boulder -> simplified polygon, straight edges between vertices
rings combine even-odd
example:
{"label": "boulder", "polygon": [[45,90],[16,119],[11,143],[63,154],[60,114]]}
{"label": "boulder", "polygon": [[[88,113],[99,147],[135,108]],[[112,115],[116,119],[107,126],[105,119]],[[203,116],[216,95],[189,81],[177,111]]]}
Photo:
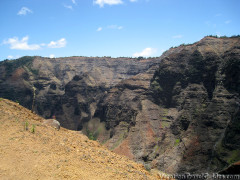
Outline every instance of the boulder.
{"label": "boulder", "polygon": [[43,124],[56,128],[58,131],[60,128],[60,124],[57,120],[53,119],[47,119],[43,121]]}

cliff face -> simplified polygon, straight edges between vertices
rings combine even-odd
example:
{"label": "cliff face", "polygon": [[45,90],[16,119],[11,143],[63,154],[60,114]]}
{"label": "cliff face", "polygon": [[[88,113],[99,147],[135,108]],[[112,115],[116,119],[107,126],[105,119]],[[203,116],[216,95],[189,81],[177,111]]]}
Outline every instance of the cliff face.
{"label": "cliff face", "polygon": [[[236,139],[239,139],[240,121],[239,117],[240,69],[240,39],[219,39],[208,37],[190,46],[179,47],[173,51],[179,51],[176,53],[172,53],[167,57],[163,59],[151,82],[156,104],[169,109],[175,109],[176,117],[171,120],[167,134],[171,134],[174,145],[170,151],[175,151],[177,159],[176,165],[172,165],[176,172],[190,172],[217,171],[240,158],[239,143]],[[158,164],[160,169],[164,167],[163,163]],[[171,152],[164,153],[171,157]]]}
{"label": "cliff face", "polygon": [[146,168],[156,168],[170,173],[197,172],[217,172],[234,162],[240,160],[240,146],[239,139],[240,125],[239,112],[240,100],[240,38],[219,38],[207,37],[191,45],[183,45],[176,48],[171,48],[160,57],[152,59],[134,59],[120,58],[116,59],[106,58],[92,58],[78,57],[51,59],[38,57],[22,60],[2,62],[0,66],[1,79],[0,96],[17,100],[26,107],[31,108],[33,95],[32,90],[33,86],[37,88],[36,92],[35,111],[47,118],[55,115],[64,127],[76,130],[80,130],[92,139],[97,139],[110,149],[118,153],[123,154],[139,162],[144,163]]}
{"label": "cliff face", "polygon": [[14,61],[7,61],[1,62],[0,69],[1,76],[0,77],[0,96],[16,101],[28,108],[32,108],[33,87],[37,88],[35,92],[36,96],[35,102],[34,111],[45,118],[56,116],[63,126],[69,129],[76,130],[82,130],[82,123],[91,119],[95,111],[97,105],[100,100],[107,92],[111,88],[119,82],[123,80],[145,71],[153,65],[158,63],[160,59],[153,59],[141,60],[130,58],[117,58],[113,59],[108,57],[100,58],[74,57],[53,59],[38,57],[24,57]]}
{"label": "cliff face", "polygon": [[[239,114],[240,62],[240,38],[220,38],[207,37],[192,45],[182,46],[171,49],[162,55],[160,64],[156,72],[154,66],[143,73],[137,75],[121,82],[113,88],[108,93],[99,104],[95,116],[101,122],[105,122],[107,128],[110,132],[106,139],[98,136],[111,149],[118,153],[126,155],[138,161],[143,162],[147,168],[152,168],[156,167],[169,173],[180,173],[189,172],[193,173],[208,172],[216,172],[236,161],[240,159],[239,142]],[[94,132],[98,135],[99,130],[95,128]]]}

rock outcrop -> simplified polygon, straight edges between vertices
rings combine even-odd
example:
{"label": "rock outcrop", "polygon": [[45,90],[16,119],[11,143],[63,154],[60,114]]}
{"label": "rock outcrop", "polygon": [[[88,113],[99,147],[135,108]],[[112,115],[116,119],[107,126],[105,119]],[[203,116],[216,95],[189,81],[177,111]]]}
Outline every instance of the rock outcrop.
{"label": "rock outcrop", "polygon": [[75,130],[80,130],[90,138],[99,141],[112,150],[144,164],[147,169],[154,168],[170,173],[185,173],[218,172],[235,162],[240,160],[240,133],[240,47],[240,37],[224,38],[206,37],[192,45],[183,45],[167,50],[161,57],[148,59],[120,58],[113,59],[108,57],[98,58],[73,57],[52,59],[37,57],[25,57],[18,60],[0,62],[0,96],[14,100],[30,109],[33,101],[32,88],[36,87],[35,112],[46,118],[57,117],[63,127]]}

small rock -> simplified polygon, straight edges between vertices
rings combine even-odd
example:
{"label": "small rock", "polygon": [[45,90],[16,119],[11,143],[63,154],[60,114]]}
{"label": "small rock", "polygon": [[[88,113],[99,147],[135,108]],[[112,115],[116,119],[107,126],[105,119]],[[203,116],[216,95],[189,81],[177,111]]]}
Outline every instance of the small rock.
{"label": "small rock", "polygon": [[60,124],[57,120],[53,119],[46,119],[48,120],[43,120],[43,124],[45,124],[52,127],[56,128],[58,131],[60,128]]}

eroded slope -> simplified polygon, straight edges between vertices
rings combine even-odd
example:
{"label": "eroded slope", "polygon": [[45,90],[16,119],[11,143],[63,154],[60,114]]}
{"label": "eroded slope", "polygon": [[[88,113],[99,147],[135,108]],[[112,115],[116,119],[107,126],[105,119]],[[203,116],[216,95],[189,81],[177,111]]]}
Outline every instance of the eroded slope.
{"label": "eroded slope", "polygon": [[[88,140],[87,137],[74,131],[67,130],[63,128],[58,131],[51,127],[42,125],[42,118],[32,113],[28,110],[17,104],[5,99],[0,99],[0,179],[85,179],[149,179],[158,179],[159,177],[158,173],[156,172],[152,175],[144,169],[142,165],[137,164],[124,157],[114,154],[100,145],[95,141]],[[28,130],[26,130],[26,122],[28,122]],[[35,125],[34,132],[32,131],[33,125]]]}

